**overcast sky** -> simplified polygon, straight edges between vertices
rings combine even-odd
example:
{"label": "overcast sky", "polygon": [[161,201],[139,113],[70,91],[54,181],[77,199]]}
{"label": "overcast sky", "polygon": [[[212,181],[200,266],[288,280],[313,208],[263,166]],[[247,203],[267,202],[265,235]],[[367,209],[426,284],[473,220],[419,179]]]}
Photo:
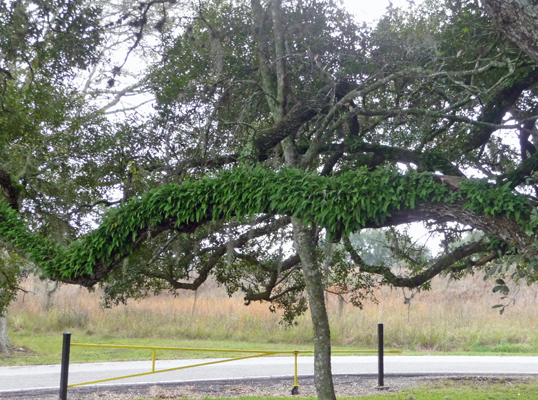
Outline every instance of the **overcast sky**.
{"label": "overcast sky", "polygon": [[[369,22],[378,19],[384,13],[390,2],[389,0],[342,0],[348,10],[356,15],[359,20],[367,21]],[[398,7],[404,7],[410,3],[406,0],[392,0],[393,6]],[[415,3],[421,3],[423,0],[415,0]]]}

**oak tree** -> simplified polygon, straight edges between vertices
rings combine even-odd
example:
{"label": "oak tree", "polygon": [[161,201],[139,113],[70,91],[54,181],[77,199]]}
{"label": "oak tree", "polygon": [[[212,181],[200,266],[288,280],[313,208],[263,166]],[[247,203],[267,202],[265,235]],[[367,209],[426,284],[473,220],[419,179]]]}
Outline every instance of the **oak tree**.
{"label": "oak tree", "polygon": [[[537,87],[536,63],[499,32],[483,9],[473,1],[429,1],[412,10],[390,9],[374,28],[359,24],[332,1],[284,0],[245,2],[218,1],[194,4],[178,13],[173,2],[140,3],[140,9],[159,3],[152,16],[137,19],[130,25],[141,39],[153,28],[158,39],[142,90],[155,97],[154,112],[139,123],[124,123],[115,132],[122,138],[128,178],[121,183],[123,203],[104,215],[97,215],[101,226],[76,240],[58,243],[25,222],[9,204],[1,204],[0,236],[25,254],[51,278],[90,287],[103,283],[107,301],[112,303],[165,290],[195,289],[212,276],[232,293],[243,290],[246,302],[267,301],[283,308],[287,319],[305,310],[308,299],[314,329],[316,390],[319,398],[334,399],[330,367],[330,331],[324,301],[324,288],[335,283],[359,303],[374,285],[419,288],[441,273],[457,276],[480,269],[496,271],[494,261],[509,258],[517,263],[513,278],[536,281],[538,247],[533,236],[538,225],[535,196]],[[397,272],[383,262],[365,261],[349,236],[365,228],[386,228],[419,221],[444,239],[444,251],[432,259],[396,229],[390,239],[392,256],[405,261],[407,268]],[[483,233],[462,244],[460,236],[470,227]],[[108,151],[101,146],[95,153],[96,160]],[[92,171],[82,170],[79,176],[92,179]]]}

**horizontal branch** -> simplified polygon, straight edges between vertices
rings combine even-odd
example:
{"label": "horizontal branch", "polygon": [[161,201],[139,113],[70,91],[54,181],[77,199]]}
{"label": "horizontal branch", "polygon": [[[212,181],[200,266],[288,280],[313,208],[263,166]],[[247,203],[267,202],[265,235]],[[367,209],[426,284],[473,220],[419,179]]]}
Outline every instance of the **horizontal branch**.
{"label": "horizontal branch", "polygon": [[168,185],[152,191],[140,198],[134,198],[128,203],[107,214],[99,228],[66,247],[60,247],[31,232],[6,203],[0,203],[0,237],[20,252],[24,252],[51,277],[58,280],[90,286],[102,280],[145,241],[167,230],[190,234],[206,222],[236,218],[247,221],[252,216],[266,214],[296,217],[308,224],[314,224],[327,229],[329,237],[334,238],[364,228],[374,228],[426,220],[441,222],[455,221],[472,226],[515,246],[523,253],[532,251],[533,237],[524,233],[533,227],[526,226],[531,208],[525,196],[511,191],[510,187],[463,179],[450,187],[434,176],[411,171],[405,174],[393,169],[361,170],[344,173],[335,177],[324,177],[294,169],[284,169],[277,173],[261,168],[239,168],[232,171],[225,171],[215,178],[205,178],[199,181],[187,181],[180,185]]}
{"label": "horizontal branch", "polygon": [[354,140],[346,140],[347,145],[345,151],[351,153],[355,153],[359,152],[366,153],[371,153],[385,160],[394,162],[413,163],[422,171],[429,171],[433,172],[438,171],[448,175],[464,176],[462,172],[440,153],[431,150],[427,150],[423,152],[384,145],[367,143],[362,138]]}
{"label": "horizontal branch", "polygon": [[426,116],[430,117],[446,119],[452,121],[459,122],[497,130],[503,129],[507,130],[512,129],[517,129],[521,127],[519,124],[510,125],[506,125],[499,123],[493,123],[476,120],[467,117],[459,116],[460,115],[446,113],[442,111],[433,111],[428,109],[416,108],[411,108],[376,110],[366,110],[358,107],[347,114],[351,114],[370,117],[377,116],[404,117],[410,115]]}

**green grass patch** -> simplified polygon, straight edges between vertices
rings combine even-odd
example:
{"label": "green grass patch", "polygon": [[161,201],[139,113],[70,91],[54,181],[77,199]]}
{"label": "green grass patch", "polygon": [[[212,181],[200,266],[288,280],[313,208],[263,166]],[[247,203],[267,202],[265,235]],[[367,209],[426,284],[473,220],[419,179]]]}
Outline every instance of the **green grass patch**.
{"label": "green grass patch", "polygon": [[536,354],[538,351],[538,346],[532,345],[525,343],[506,343],[506,342],[495,344],[484,344],[477,342],[473,344],[471,351],[480,354],[484,353],[507,354]]}
{"label": "green grass patch", "polygon": [[492,400],[538,399],[538,381],[534,378],[525,379],[513,378],[460,378],[447,380],[430,382],[421,387],[405,390],[397,394],[361,397],[361,399],[377,400],[382,399],[409,400]]}
{"label": "green grass patch", "polygon": [[[265,350],[276,351],[313,350],[313,346],[305,344],[293,344],[259,343],[239,341],[201,340],[185,340],[158,338],[117,338],[109,336],[89,335],[73,331],[72,336],[72,343],[144,346],[174,347],[206,349],[237,350],[261,351]],[[15,346],[19,349],[9,356],[0,355],[0,366],[51,364],[57,364],[61,362],[62,335],[38,336],[21,335],[16,333],[11,333],[10,337]],[[116,361],[150,360],[152,356],[152,350],[146,349],[127,349],[84,347],[71,347],[70,361],[74,363]],[[157,359],[179,359],[202,358],[238,357],[248,355],[243,353],[208,351],[179,351],[157,350]],[[333,351],[344,350],[359,350],[348,346],[333,346]]]}
{"label": "green grass patch", "polygon": [[[156,337],[148,338],[136,338],[116,337],[108,335],[89,335],[84,331],[80,332],[72,330],[72,343],[79,343],[139,346],[180,347],[197,349],[231,349],[260,351],[264,350],[277,351],[312,350],[314,345],[306,344],[280,343],[265,343],[229,340],[208,340],[161,338]],[[15,332],[10,332],[10,338],[17,349],[9,356],[0,354],[0,366],[56,364],[61,362],[62,334],[48,335],[22,334]],[[147,349],[126,349],[82,347],[72,347],[70,361],[74,363],[119,361],[150,360],[152,356],[152,351]],[[493,355],[538,355],[538,349],[524,344],[504,344],[492,347],[477,346],[471,351],[444,352],[427,350],[421,351],[403,351],[404,355]],[[180,359],[203,358],[238,357],[246,355],[245,353],[192,351],[173,351],[157,350],[157,359]],[[376,350],[372,348],[360,348],[349,346],[333,345],[333,351],[362,350]],[[376,355],[375,352],[363,355]]]}

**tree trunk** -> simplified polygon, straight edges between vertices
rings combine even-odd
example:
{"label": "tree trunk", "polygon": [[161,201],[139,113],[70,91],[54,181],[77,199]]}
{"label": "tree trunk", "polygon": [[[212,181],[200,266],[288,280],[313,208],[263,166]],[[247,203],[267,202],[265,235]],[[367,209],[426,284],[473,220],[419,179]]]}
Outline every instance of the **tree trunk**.
{"label": "tree trunk", "polygon": [[[52,308],[54,304],[53,299],[53,294],[58,290],[59,286],[59,282],[57,281],[50,281],[48,280],[44,282],[44,287],[46,299],[45,307],[45,311],[50,311]],[[51,287],[52,284],[52,289]]]}
{"label": "tree trunk", "polygon": [[4,315],[0,317],[0,354],[9,354],[11,349],[13,345],[9,338],[7,328],[6,316]]}
{"label": "tree trunk", "polygon": [[331,365],[331,356],[330,327],[325,303],[322,276],[316,257],[316,250],[311,230],[307,228],[298,220],[294,219],[293,223],[295,247],[301,259],[301,265],[307,291],[314,333],[314,347],[315,351],[314,366],[314,377],[317,394],[319,399],[324,400],[336,400],[332,378]]}
{"label": "tree trunk", "polygon": [[481,0],[488,13],[492,18],[495,24],[506,36],[515,43],[530,57],[538,64],[538,3],[533,0]]}

